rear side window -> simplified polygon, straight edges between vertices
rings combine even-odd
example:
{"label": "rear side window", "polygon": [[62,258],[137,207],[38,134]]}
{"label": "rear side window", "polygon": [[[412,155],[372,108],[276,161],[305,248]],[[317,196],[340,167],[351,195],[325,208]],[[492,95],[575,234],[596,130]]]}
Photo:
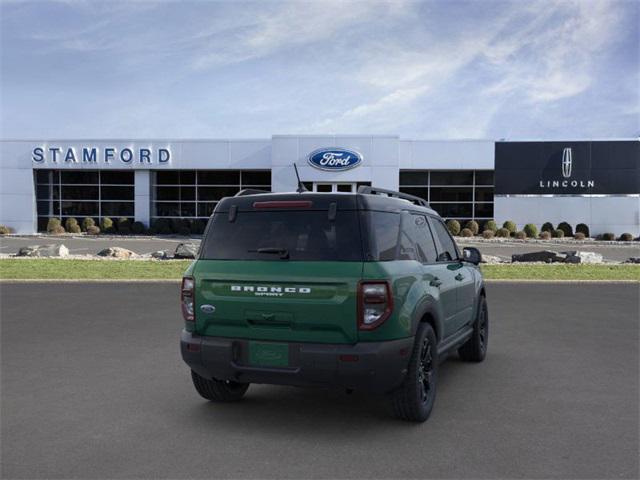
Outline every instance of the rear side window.
{"label": "rear side window", "polygon": [[363,213],[369,227],[369,260],[376,261],[390,261],[396,259],[396,250],[399,242],[400,214],[389,212],[368,211]]}
{"label": "rear side window", "polygon": [[427,219],[424,215],[412,214],[412,227],[415,233],[414,232],[416,246],[420,260],[424,263],[432,263],[436,261],[437,255],[436,247],[432,235]]}
{"label": "rear side window", "polygon": [[437,261],[451,261],[459,259],[458,252],[455,244],[448,231],[442,221],[430,217],[429,222],[431,224],[432,230],[437,240],[438,246],[438,256]]}
{"label": "rear side window", "polygon": [[202,244],[200,259],[220,260],[329,261],[362,261],[362,246],[357,211],[339,211],[334,220],[329,220],[327,211],[271,211],[239,212],[234,221],[230,223],[228,213],[218,213],[214,214]]}

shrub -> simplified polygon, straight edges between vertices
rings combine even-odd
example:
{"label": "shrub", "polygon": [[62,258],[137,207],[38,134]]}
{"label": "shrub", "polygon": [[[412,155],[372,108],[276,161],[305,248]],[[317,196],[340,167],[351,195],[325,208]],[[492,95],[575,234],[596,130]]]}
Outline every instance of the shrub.
{"label": "shrub", "polygon": [[607,241],[611,241],[615,240],[615,237],[614,233],[608,232],[599,235],[598,239],[600,240]]}
{"label": "shrub", "polygon": [[554,228],[553,229],[553,224],[550,222],[546,222],[542,225],[541,230],[543,232],[553,232]]}
{"label": "shrub", "polygon": [[471,231],[473,235],[477,235],[479,231],[479,226],[477,222],[472,220],[469,221],[465,223],[465,229],[467,229]]}
{"label": "shrub", "polygon": [[512,221],[508,220],[503,223],[503,228],[508,230],[510,234],[514,234],[516,232],[517,228],[516,224]]}
{"label": "shrub", "polygon": [[164,235],[168,235],[172,233],[171,227],[169,221],[163,218],[153,221],[150,229],[150,233],[155,234]]}
{"label": "shrub", "polygon": [[461,230],[460,235],[463,237],[473,237],[474,235],[471,229],[467,228],[465,228]]}
{"label": "shrub", "polygon": [[524,231],[519,231],[515,233],[515,238],[522,240],[523,240],[527,238],[527,233]]}
{"label": "shrub", "polygon": [[0,225],[0,234],[2,235],[9,234],[13,232],[13,229],[9,227],[4,225]]}
{"label": "shrub", "polygon": [[557,229],[561,230],[564,232],[564,236],[569,237],[573,236],[573,230],[571,225],[567,222],[562,222],[558,225]]}
{"label": "shrub", "polygon": [[629,241],[633,241],[633,235],[630,233],[624,233],[622,234],[621,234],[618,240],[621,241],[627,242]]}
{"label": "shrub", "polygon": [[203,234],[206,227],[206,223],[201,219],[196,219],[192,221],[191,228],[191,232],[194,234]]}
{"label": "shrub", "polygon": [[49,218],[47,225],[47,232],[50,233],[55,233],[52,231],[58,227],[61,227],[61,223],[60,219],[56,218]]}
{"label": "shrub", "polygon": [[98,235],[100,232],[100,228],[94,225],[89,225],[86,230],[86,233],[90,235]]}
{"label": "shrub", "polygon": [[87,217],[82,220],[82,230],[84,231],[88,231],[88,228],[96,225],[94,219],[90,217]]}
{"label": "shrub", "polygon": [[529,223],[530,224],[526,224],[523,228],[523,230],[527,237],[533,238],[537,237],[538,233],[538,231],[536,225]]}
{"label": "shrub", "polygon": [[142,222],[138,221],[134,221],[131,226],[131,230],[134,234],[138,235],[146,233],[146,228],[144,224]]}
{"label": "shrub", "polygon": [[73,217],[68,217],[70,218],[67,218],[64,225],[67,231],[71,231],[71,227],[79,225],[77,219]]}
{"label": "shrub", "polygon": [[47,231],[51,234],[57,235],[66,233],[65,232],[65,230],[63,226],[61,225],[57,225],[50,228],[52,229]]}
{"label": "shrub", "polygon": [[115,229],[113,225],[113,221],[108,217],[103,217],[100,226],[101,232],[108,233],[112,233],[116,230]]}
{"label": "shrub", "polygon": [[565,236],[565,232],[563,230],[559,229],[555,229],[552,233],[552,236],[555,238],[562,238]]}
{"label": "shrub", "polygon": [[506,238],[510,237],[510,231],[506,228],[501,228],[496,231],[496,236],[500,238]]}
{"label": "shrub", "polygon": [[485,223],[484,228],[484,230],[490,230],[494,232],[495,233],[496,232],[498,228],[496,222],[493,220],[489,220]]}
{"label": "shrub", "polygon": [[66,228],[67,232],[77,234],[81,233],[81,229],[80,225],[76,223],[77,224],[73,224]]}
{"label": "shrub", "polygon": [[117,220],[117,227],[118,233],[123,234],[130,234],[131,232],[131,223],[129,219],[124,217],[122,217]]}
{"label": "shrub", "polygon": [[488,230],[484,230],[482,233],[483,238],[488,239],[490,239],[494,237],[495,236],[495,232],[493,230],[487,229]]}
{"label": "shrub", "polygon": [[580,232],[576,232],[574,235],[574,239],[577,240],[584,240],[586,238],[584,233]]}
{"label": "shrub", "polygon": [[551,232],[547,231],[543,231],[539,234],[539,238],[542,240],[549,240],[551,237]]}
{"label": "shrub", "polygon": [[459,235],[461,229],[460,224],[457,220],[449,219],[446,223],[448,229],[451,234],[455,236]]}
{"label": "shrub", "polygon": [[590,233],[589,228],[586,224],[582,223],[580,223],[576,225],[576,230],[575,228],[576,233],[580,233],[584,234],[585,237],[590,237]]}

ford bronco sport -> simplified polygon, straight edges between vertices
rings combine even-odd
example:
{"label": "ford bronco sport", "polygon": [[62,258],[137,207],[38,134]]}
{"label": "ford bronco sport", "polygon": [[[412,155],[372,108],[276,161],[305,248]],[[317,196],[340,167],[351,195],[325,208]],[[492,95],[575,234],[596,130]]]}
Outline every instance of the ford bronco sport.
{"label": "ford bronco sport", "polygon": [[387,394],[396,417],[412,421],[426,421],[435,401],[439,362],[455,349],[463,360],[480,363],[485,357],[488,338],[488,317],[485,289],[479,268],[480,254],[476,248],[465,248],[462,256],[439,215],[418,197],[362,186],[357,193],[262,193],[244,191],[220,201],[209,220],[198,256],[186,272],[181,285],[181,302],[185,325],[181,338],[181,354],[190,369],[195,389],[203,398],[214,401],[233,401],[242,398],[251,383],[305,386],[331,386]]}

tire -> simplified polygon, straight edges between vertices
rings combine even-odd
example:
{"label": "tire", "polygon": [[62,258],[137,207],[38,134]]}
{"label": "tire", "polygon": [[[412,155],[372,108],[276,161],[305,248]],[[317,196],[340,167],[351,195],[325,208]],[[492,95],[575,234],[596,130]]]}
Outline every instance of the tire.
{"label": "tire", "polygon": [[423,323],[418,327],[407,373],[402,385],[391,393],[391,404],[394,416],[403,420],[415,422],[425,422],[430,415],[435,401],[438,369],[437,344],[435,333],[430,325]]}
{"label": "tire", "polygon": [[458,354],[462,360],[470,362],[482,362],[485,358],[488,346],[489,332],[489,319],[486,298],[482,295],[473,327],[473,332],[469,340],[458,349]]}
{"label": "tire", "polygon": [[204,398],[211,401],[224,402],[231,402],[240,400],[244,395],[249,387],[249,383],[240,383],[229,381],[222,381],[214,379],[208,379],[201,376],[192,370],[191,375],[194,386],[197,392]]}

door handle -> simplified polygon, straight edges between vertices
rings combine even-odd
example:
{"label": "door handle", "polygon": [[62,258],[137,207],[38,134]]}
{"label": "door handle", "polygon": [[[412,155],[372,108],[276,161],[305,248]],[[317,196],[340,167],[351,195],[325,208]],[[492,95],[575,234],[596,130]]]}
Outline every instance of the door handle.
{"label": "door handle", "polygon": [[458,273],[454,278],[456,279],[454,280],[460,281],[464,280],[465,277],[462,274]]}
{"label": "door handle", "polygon": [[442,284],[442,280],[441,282],[438,277],[434,277],[429,283],[430,286],[438,287]]}

